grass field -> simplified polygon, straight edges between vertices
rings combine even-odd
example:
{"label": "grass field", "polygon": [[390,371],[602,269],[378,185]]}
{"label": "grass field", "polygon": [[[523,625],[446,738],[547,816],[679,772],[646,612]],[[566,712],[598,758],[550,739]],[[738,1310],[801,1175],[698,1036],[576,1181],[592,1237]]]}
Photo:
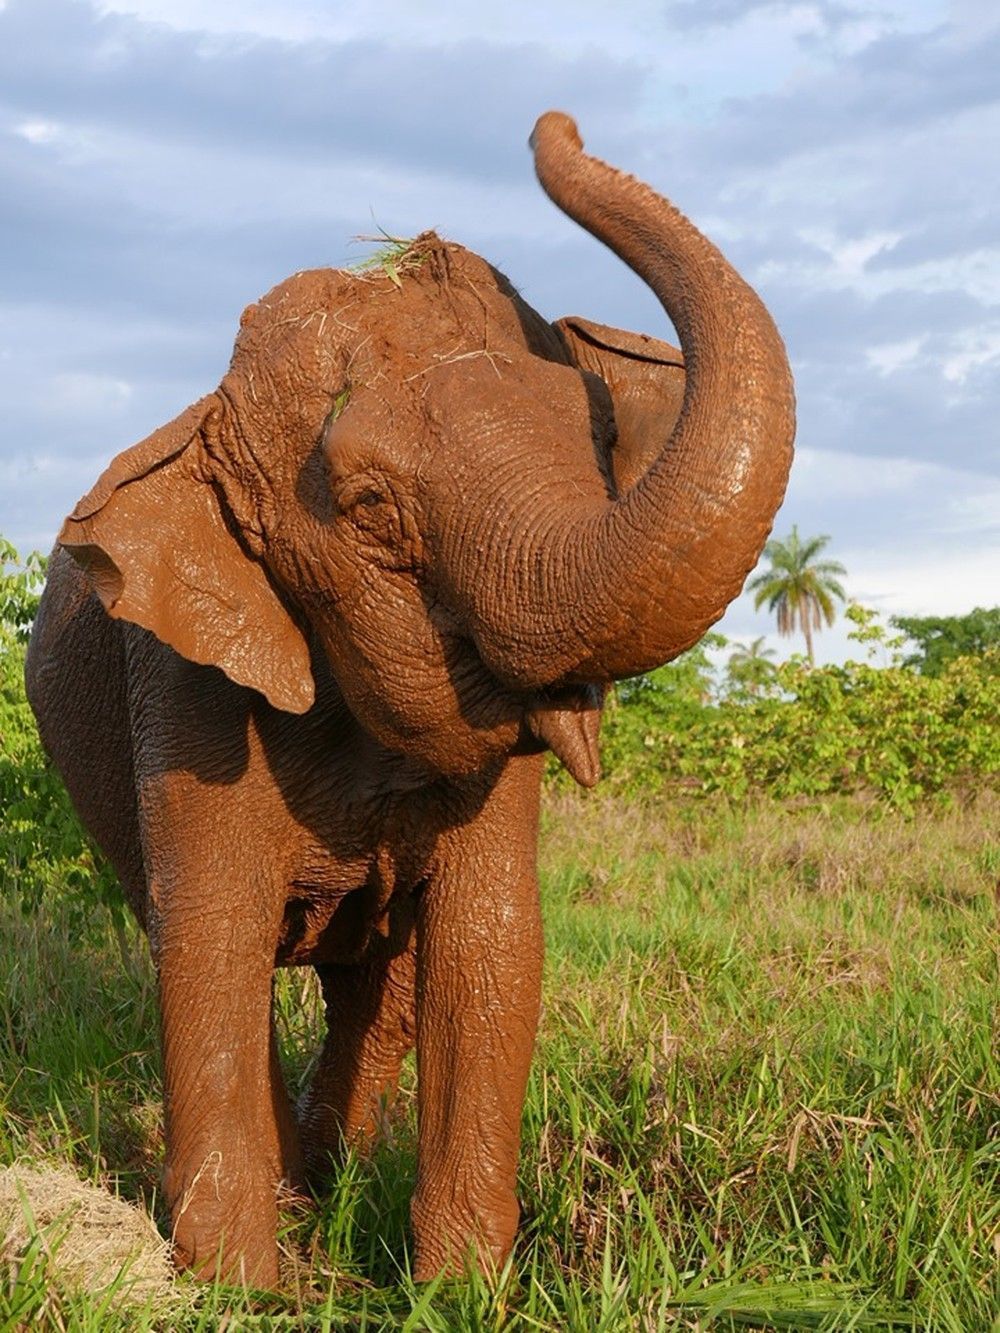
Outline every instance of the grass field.
{"label": "grass field", "polygon": [[[996,895],[1000,874],[1000,809],[994,799],[905,819],[872,806],[727,808],[554,796],[547,811],[542,856],[548,958],[543,1021],[524,1120],[523,1223],[512,1265],[496,1280],[415,1287],[407,1278],[407,1201],[413,1174],[413,1071],[382,1143],[368,1160],[351,1159],[330,1199],[313,1213],[286,1221],[287,1296],[257,1295],[179,1281],[167,1307],[117,1309],[99,1294],[78,1295],[52,1281],[40,1245],[0,1273],[0,1333],[10,1329],[440,1329],[637,1330],[735,1327],[990,1330],[999,1307],[1000,1212],[996,1030]],[[52,901],[34,918],[4,906],[0,968],[0,1161],[62,1162],[158,1212],[159,1111],[153,982],[142,941],[97,919],[83,942],[72,943],[66,918]],[[284,1049],[292,1085],[301,1081],[317,1039],[320,1010],[308,975],[284,975],[277,991]]]}

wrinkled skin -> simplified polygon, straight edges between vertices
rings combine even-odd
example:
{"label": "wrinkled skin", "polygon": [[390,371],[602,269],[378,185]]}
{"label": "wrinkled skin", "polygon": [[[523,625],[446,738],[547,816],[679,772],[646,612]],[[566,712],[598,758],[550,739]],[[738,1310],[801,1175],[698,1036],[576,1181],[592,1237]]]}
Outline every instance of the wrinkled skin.
{"label": "wrinkled skin", "polygon": [[[793,435],[791,384],[781,342],[758,299],[692,225],[650,189],[583,154],[572,121],[550,112],[533,135],[538,175],[551,197],[649,281],[676,326],[684,349],[572,318],[550,326],[482,259],[427,234],[391,277],[320,270],[294,275],[245,312],[230,368],[218,389],[116,460],[64,524],[30,649],[27,684],[44,739],[87,826],[111,860],[149,939],[159,981],[166,1123],[165,1188],[179,1263],[264,1285],[277,1282],[277,1191],[322,1177],[345,1143],[373,1135],[407,1049],[418,1050],[419,1166],[412,1207],[416,1276],[505,1261],[518,1223],[514,1185],[522,1104],[538,1014],[542,949],[535,861],[542,752],[551,747],[584,785],[595,781],[602,685],[667,660],[699,638],[737,592],[763,545],[785,485]],[[277,1062],[270,1004],[274,967],[312,964],[325,994],[328,1034],[310,1087],[293,1113]]]}

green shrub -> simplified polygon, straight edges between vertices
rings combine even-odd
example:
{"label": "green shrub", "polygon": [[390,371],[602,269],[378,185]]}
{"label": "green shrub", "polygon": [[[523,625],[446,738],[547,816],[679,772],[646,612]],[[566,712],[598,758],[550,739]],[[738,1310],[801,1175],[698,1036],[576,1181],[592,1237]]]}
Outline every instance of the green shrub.
{"label": "green shrub", "polygon": [[905,811],[923,797],[997,785],[1000,774],[1000,655],[995,651],[953,659],[935,676],[922,675],[894,659],[899,641],[887,639],[873,614],[859,607],[848,612],[857,627],[853,637],[875,652],[890,654],[891,666],[857,662],[814,668],[797,658],[776,668],[777,697],[749,696],[744,690],[714,699],[705,672],[708,660],[701,648],[638,682],[631,682],[613,694],[603,730],[603,767],[610,784],[629,791],[656,789],[666,794],[718,794],[738,800],[757,793],[779,798],[870,793]]}
{"label": "green shrub", "polygon": [[780,666],[776,675],[786,697],[700,704],[662,689],[611,708],[604,726],[604,773],[613,784],[629,789],[658,788],[668,792],[720,793],[737,800],[756,792],[780,798],[833,793],[874,793],[905,810],[921,797],[961,787],[996,786],[1000,767],[1000,677],[988,658],[959,658],[934,678],[901,667],[879,668],[856,662],[810,670],[797,661]]}

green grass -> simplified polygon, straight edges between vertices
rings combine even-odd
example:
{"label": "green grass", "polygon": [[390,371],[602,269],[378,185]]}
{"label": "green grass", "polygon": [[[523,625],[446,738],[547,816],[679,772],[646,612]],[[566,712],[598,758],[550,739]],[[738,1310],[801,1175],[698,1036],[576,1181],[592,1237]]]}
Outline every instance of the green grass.
{"label": "green grass", "polygon": [[[414,1078],[408,1074],[389,1138],[367,1159],[352,1158],[321,1208],[287,1220],[283,1241],[290,1291],[279,1297],[186,1283],[188,1303],[168,1316],[139,1308],[121,1315],[103,1297],[59,1291],[38,1250],[0,1277],[0,1329],[215,1329],[650,1330],[662,1328],[938,1329],[964,1333],[996,1327],[1000,1202],[997,1127],[995,896],[1000,870],[997,803],[924,811],[909,821],[874,807],[654,805],[557,796],[546,811],[542,860],[548,958],[541,1034],[525,1112],[521,1194],[525,1215],[513,1261],[497,1280],[414,1286],[408,1276],[407,1208],[414,1163]],[[0,969],[0,1159],[70,1160],[83,1178],[116,1181],[120,1192],[158,1212],[159,1118],[154,991],[143,942],[96,916],[81,942],[55,899],[35,918],[4,908]],[[292,1083],[304,1076],[319,1030],[319,1005],[309,976],[283,975],[277,997],[285,1057]]]}
{"label": "green grass", "polygon": [[349,266],[349,270],[360,276],[377,276],[383,273],[397,289],[402,287],[402,275],[420,267],[426,258],[426,248],[420,243],[421,237],[407,238],[394,236],[378,227],[378,235],[361,235],[354,237],[355,241],[373,247],[370,253]]}

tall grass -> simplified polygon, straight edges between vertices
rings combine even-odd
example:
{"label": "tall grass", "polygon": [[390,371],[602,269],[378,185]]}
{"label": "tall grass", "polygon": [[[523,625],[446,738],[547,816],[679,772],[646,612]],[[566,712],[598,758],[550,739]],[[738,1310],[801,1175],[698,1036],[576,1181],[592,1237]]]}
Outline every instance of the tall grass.
{"label": "tall grass", "polygon": [[[989,1329],[1000,1304],[996,1280],[1000,1226],[997,1125],[995,898],[1000,872],[996,801],[903,817],[853,805],[799,808],[661,805],[557,795],[546,812],[541,861],[548,955],[542,1028],[525,1112],[521,1196],[525,1214],[514,1257],[497,1279],[413,1285],[408,1276],[407,1202],[413,1176],[415,1092],[411,1067],[385,1139],[368,1159],[352,1158],[320,1207],[285,1219],[286,1293],[271,1296],[205,1286],[167,1316],[146,1305],[123,1313],[103,1296],[60,1289],[39,1251],[9,1265],[0,1289],[0,1328],[478,1329],[613,1330],[711,1327]],[[0,1158],[70,1161],[83,1178],[108,1181],[156,1214],[160,1141],[154,988],[142,941],[98,914],[82,936],[55,899],[27,918],[4,892],[0,973]],[[290,1082],[304,1078],[319,1035],[320,1007],[308,972],[278,979],[279,1028]]]}

